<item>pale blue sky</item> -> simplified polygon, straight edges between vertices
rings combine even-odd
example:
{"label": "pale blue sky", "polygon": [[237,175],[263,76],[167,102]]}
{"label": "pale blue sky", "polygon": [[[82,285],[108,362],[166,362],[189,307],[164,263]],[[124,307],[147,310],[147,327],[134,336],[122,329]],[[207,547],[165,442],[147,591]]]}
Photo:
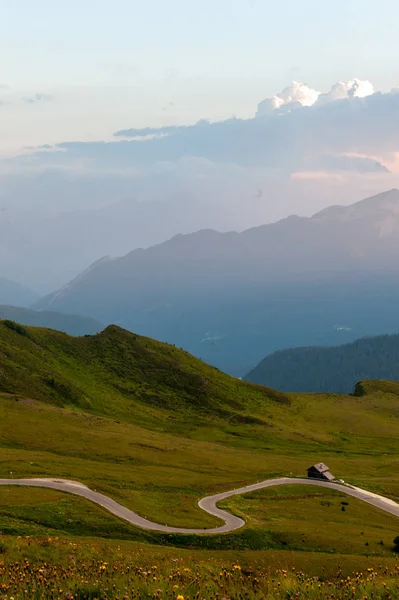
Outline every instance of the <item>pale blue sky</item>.
{"label": "pale blue sky", "polygon": [[[276,94],[295,78],[325,92],[337,80],[355,77],[371,80],[376,88],[387,90],[399,83],[398,42],[399,6],[398,0],[336,0],[329,2],[321,0],[282,0],[278,1],[260,0],[141,0],[0,0],[0,50],[2,58],[0,84],[10,89],[0,89],[0,131],[3,147],[77,139],[108,138],[115,129],[191,122],[201,118],[217,119],[236,115],[246,117],[255,113],[257,103],[265,97]],[[54,97],[30,103],[25,100],[34,94],[46,94]]]}

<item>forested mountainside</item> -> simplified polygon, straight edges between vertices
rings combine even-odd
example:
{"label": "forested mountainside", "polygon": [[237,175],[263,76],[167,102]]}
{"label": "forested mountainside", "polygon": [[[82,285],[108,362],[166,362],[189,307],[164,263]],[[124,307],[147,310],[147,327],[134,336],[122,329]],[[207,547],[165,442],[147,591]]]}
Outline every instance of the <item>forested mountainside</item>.
{"label": "forested mountainside", "polygon": [[301,347],[278,351],[269,355],[252,370],[248,374],[245,379],[254,383],[269,385],[281,391],[351,393],[358,381],[366,379],[372,380],[379,379],[399,380],[399,335],[384,335],[360,339],[354,342],[334,347]]}

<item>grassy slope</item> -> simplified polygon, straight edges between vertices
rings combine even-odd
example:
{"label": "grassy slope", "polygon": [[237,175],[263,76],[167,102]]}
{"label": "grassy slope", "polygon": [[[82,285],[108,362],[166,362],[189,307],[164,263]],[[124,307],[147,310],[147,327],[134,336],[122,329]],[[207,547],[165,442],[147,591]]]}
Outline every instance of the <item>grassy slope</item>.
{"label": "grassy slope", "polygon": [[2,322],[0,326],[0,342],[3,349],[0,364],[3,373],[0,382],[0,391],[22,394],[41,401],[60,406],[73,406],[98,414],[122,418],[126,421],[135,422],[152,420],[158,410],[157,418],[169,419],[171,414],[159,413],[159,409],[173,411],[175,415],[192,418],[193,413],[204,418],[209,416],[246,422],[251,422],[250,412],[263,413],[271,403],[289,403],[288,397],[273,390],[241,382],[225,375],[188,354],[171,346],[138,336],[114,326],[109,327],[98,335],[73,338],[62,333],[44,329],[15,326],[18,331],[12,330],[12,323]]}
{"label": "grassy slope", "polygon": [[[17,332],[0,322],[0,441],[0,476],[55,476],[79,479],[119,500],[149,518],[173,525],[209,526],[216,521],[196,508],[196,501],[205,494],[277,475],[303,475],[311,462],[325,460],[335,474],[349,481],[399,498],[398,450],[399,384],[372,382],[364,384],[359,396],[281,394],[232,379],[179,350],[111,327],[100,335],[76,339],[51,331],[27,328]],[[260,509],[258,519],[253,520],[260,507],[245,498],[229,500],[233,509],[249,515],[251,530],[274,529]],[[312,518],[314,507],[310,502],[301,519]],[[122,536],[119,528],[112,524],[114,535]],[[353,545],[344,551],[354,551]]]}

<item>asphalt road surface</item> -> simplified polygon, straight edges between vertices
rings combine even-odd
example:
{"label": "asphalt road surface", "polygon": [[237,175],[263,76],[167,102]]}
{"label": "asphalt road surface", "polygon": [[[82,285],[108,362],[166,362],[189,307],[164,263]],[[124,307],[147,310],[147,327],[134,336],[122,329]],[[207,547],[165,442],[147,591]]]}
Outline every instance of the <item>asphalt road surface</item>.
{"label": "asphalt road surface", "polygon": [[245,524],[244,520],[229,513],[217,507],[217,503],[229,497],[279,485],[295,484],[318,486],[339,491],[368,503],[399,518],[399,504],[389,499],[352,486],[309,479],[291,478],[283,478],[266,480],[261,482],[201,499],[198,504],[200,508],[212,515],[221,519],[225,523],[218,527],[206,529],[197,529],[173,527],[152,522],[142,517],[108,497],[89,488],[81,483],[67,480],[42,478],[44,479],[0,479],[0,485],[7,486],[14,485],[47,488],[54,489],[80,496],[104,508],[118,517],[127,521],[133,525],[144,529],[170,533],[199,534],[216,534],[230,532],[240,528]]}

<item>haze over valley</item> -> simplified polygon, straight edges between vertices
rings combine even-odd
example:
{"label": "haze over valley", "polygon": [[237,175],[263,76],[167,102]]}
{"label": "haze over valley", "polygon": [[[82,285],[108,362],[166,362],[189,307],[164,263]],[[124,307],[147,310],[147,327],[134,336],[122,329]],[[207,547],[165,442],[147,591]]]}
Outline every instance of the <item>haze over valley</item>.
{"label": "haze over valley", "polygon": [[293,216],[273,224],[253,228],[240,233],[203,230],[193,234],[177,236],[164,243],[145,250],[136,250],[118,259],[103,258],[62,288],[35,304],[38,309],[81,314],[93,317],[105,323],[115,323],[130,330],[181,346],[206,361],[236,376],[243,376],[268,353],[278,349],[292,346],[338,344],[364,336],[398,332],[399,324],[396,306],[399,299],[398,273],[399,239],[399,190],[391,190],[347,207],[335,206],[326,209],[310,218]]}

